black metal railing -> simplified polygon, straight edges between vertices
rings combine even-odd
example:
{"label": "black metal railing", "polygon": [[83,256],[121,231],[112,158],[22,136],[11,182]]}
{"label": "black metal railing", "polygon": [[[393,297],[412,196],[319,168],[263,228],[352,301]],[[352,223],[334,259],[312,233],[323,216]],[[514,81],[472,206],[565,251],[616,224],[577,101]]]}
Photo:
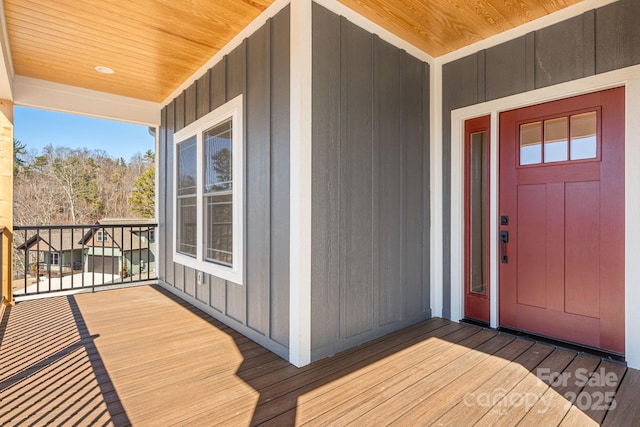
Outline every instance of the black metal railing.
{"label": "black metal railing", "polygon": [[78,290],[95,290],[96,288],[144,282],[157,280],[156,266],[157,256],[155,237],[157,224],[141,222],[107,222],[90,225],[57,225],[15,226],[13,244],[14,249],[13,264],[13,296],[18,297]]}

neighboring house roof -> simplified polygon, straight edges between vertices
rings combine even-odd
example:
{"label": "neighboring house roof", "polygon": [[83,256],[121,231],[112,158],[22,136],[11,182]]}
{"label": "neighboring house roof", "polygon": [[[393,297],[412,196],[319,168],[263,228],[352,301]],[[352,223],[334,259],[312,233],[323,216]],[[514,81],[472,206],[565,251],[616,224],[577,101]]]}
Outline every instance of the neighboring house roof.
{"label": "neighboring house roof", "polygon": [[[97,222],[95,228],[91,228],[84,236],[81,241],[87,247],[116,247],[124,251],[147,249],[149,246],[146,240],[144,240],[136,233],[145,232],[153,228],[155,221],[152,219],[128,218],[124,219],[118,218],[106,218]],[[107,239],[103,241],[99,241],[94,238],[97,231],[102,231],[107,234]],[[136,227],[139,225],[146,225],[149,227]],[[127,224],[133,226],[132,228],[126,228]],[[126,227],[117,227],[123,225]]]}
{"label": "neighboring house roof", "polygon": [[[86,228],[46,229],[38,230],[38,234],[34,234],[24,243],[16,248],[20,250],[51,252],[59,252],[86,248],[91,246],[100,247],[111,247],[113,241],[113,246],[125,251],[149,248],[147,242],[142,240],[137,233],[150,231],[155,224],[155,220],[151,219],[131,218],[106,218],[96,222],[96,228]],[[94,242],[93,235],[97,230],[104,230],[110,239],[105,242]],[[123,224],[124,228],[116,227]],[[132,226],[133,230],[125,226]]]}
{"label": "neighboring house roof", "polygon": [[82,249],[83,246],[80,240],[83,231],[80,229],[43,229],[29,238],[29,239],[16,249],[23,250],[27,249],[33,251],[55,252],[59,252],[78,249]]}
{"label": "neighboring house roof", "polygon": [[105,218],[98,221],[97,224],[106,225],[148,225],[150,226],[155,225],[156,222],[155,219],[143,218]]}

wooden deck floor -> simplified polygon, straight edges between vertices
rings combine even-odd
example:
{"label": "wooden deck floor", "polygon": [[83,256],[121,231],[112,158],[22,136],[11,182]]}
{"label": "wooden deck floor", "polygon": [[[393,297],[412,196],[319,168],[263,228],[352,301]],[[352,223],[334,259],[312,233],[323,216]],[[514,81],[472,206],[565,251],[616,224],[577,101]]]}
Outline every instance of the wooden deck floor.
{"label": "wooden deck floor", "polygon": [[[640,425],[640,372],[609,362],[498,333],[435,318],[298,370],[293,366],[239,334],[156,287],[139,287],[96,293],[21,302],[6,312],[0,325],[0,425],[133,425],[138,426],[199,425],[364,425],[545,425]],[[554,373],[565,373],[551,388],[545,378]],[[615,402],[611,407],[605,402],[615,395]]]}

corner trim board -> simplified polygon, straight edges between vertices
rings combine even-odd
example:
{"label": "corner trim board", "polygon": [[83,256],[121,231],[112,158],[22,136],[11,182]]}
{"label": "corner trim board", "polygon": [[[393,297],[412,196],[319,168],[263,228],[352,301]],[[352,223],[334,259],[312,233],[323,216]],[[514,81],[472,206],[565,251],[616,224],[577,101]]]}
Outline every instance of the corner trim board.
{"label": "corner trim board", "polygon": [[291,0],[291,34],[297,36],[291,38],[290,65],[291,69],[290,114],[290,293],[290,322],[289,361],[299,367],[309,364],[311,360],[311,279],[312,155],[312,96],[311,92],[312,82],[312,0]]}
{"label": "corner trim board", "polygon": [[430,119],[431,138],[430,147],[430,258],[430,298],[432,315],[441,318],[443,310],[443,255],[442,251],[443,243],[443,168],[442,159],[443,145],[442,126],[435,125],[442,122],[443,109],[442,102],[442,65],[439,61],[431,66],[430,77],[431,92]]}

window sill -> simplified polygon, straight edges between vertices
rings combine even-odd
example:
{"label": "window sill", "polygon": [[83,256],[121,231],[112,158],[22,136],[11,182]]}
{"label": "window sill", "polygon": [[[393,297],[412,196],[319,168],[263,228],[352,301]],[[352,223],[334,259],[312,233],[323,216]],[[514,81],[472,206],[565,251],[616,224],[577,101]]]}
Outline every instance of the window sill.
{"label": "window sill", "polygon": [[228,267],[197,259],[180,253],[174,252],[174,262],[182,265],[231,282],[239,285],[243,285],[243,273],[238,266]]}

